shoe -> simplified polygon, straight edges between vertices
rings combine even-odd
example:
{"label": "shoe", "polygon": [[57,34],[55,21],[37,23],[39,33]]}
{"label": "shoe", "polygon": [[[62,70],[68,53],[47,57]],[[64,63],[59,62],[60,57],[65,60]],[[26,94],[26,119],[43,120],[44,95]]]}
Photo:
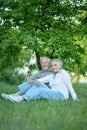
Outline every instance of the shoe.
{"label": "shoe", "polygon": [[4,98],[6,100],[10,100],[12,102],[20,102],[24,100],[23,96],[19,96],[12,94],[14,95],[10,94],[1,94],[2,98]]}
{"label": "shoe", "polygon": [[19,96],[16,94],[1,94],[0,96],[5,99],[7,99],[9,95]]}
{"label": "shoe", "polygon": [[12,102],[20,102],[24,100],[23,96],[19,96],[15,95],[16,96],[12,95],[9,95],[8,97],[8,101],[9,100]]}
{"label": "shoe", "polygon": [[6,101],[8,98],[9,94],[1,94],[1,97],[5,99]]}

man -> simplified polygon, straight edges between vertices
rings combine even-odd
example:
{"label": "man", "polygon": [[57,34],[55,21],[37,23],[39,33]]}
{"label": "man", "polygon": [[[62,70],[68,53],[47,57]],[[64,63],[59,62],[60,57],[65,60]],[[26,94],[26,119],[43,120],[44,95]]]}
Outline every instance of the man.
{"label": "man", "polygon": [[[18,95],[22,95],[26,93],[26,91],[28,91],[33,85],[32,81],[36,79],[42,78],[52,73],[52,70],[50,68],[50,59],[47,57],[42,57],[40,58],[40,62],[42,69],[42,70],[31,76],[26,78],[26,79],[23,83],[18,86],[19,91],[17,93],[13,94],[1,94],[1,96],[5,99],[7,99],[9,95],[14,96]],[[47,83],[46,84],[49,88],[49,83]]]}

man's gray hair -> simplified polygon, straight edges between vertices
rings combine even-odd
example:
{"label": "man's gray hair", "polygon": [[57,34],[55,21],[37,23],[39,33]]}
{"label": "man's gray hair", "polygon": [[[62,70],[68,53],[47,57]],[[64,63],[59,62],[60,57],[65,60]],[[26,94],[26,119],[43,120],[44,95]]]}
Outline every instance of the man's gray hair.
{"label": "man's gray hair", "polygon": [[42,62],[42,60],[47,59],[50,64],[50,59],[48,57],[44,56],[45,57],[40,57],[40,62]]}
{"label": "man's gray hair", "polygon": [[60,66],[60,70],[63,66],[63,64],[61,60],[57,59],[53,59],[51,62],[51,63],[55,62],[59,62],[58,63]]}

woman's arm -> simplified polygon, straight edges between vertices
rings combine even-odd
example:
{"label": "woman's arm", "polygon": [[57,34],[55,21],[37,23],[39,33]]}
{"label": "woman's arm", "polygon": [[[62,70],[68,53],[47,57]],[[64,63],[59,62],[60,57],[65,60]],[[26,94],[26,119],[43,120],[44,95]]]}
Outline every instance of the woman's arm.
{"label": "woman's arm", "polygon": [[73,100],[77,100],[77,95],[72,85],[71,79],[70,78],[70,74],[69,76],[68,72],[65,71],[63,74],[63,78],[64,82],[66,85],[71,95]]}
{"label": "woman's arm", "polygon": [[49,82],[52,75],[51,73],[50,75],[46,76],[43,78],[38,79],[38,81],[45,83],[48,83]]}

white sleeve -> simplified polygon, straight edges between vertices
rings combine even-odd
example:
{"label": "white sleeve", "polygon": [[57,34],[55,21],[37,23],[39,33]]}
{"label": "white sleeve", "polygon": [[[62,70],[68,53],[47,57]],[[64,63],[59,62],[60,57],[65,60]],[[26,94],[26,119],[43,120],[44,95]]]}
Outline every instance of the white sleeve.
{"label": "white sleeve", "polygon": [[49,75],[39,79],[37,80],[44,83],[48,83],[50,80],[50,78],[52,74]]}
{"label": "white sleeve", "polygon": [[72,85],[71,78],[70,80],[70,75],[65,71],[63,74],[63,78],[64,82],[66,85],[71,95],[73,100],[76,100],[77,99],[77,95]]}

